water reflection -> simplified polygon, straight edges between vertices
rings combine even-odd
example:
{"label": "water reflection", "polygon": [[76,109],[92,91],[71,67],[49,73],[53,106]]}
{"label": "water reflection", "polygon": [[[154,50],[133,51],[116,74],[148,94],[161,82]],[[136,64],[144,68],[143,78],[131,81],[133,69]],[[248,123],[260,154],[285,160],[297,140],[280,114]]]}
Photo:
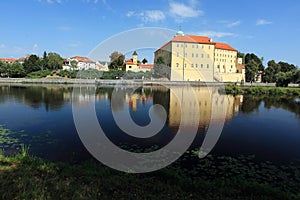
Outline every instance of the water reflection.
{"label": "water reflection", "polygon": [[52,86],[43,87],[33,86],[29,87],[23,86],[0,86],[0,103],[9,102],[13,100],[33,108],[37,109],[45,106],[46,111],[59,110],[63,107],[64,102],[70,100],[70,95],[72,91],[71,88],[65,87],[58,87]]}
{"label": "water reflection", "polygon": [[[112,111],[122,115],[125,109],[129,109],[132,118],[139,126],[145,126],[150,122],[149,110],[152,105],[159,104],[165,108],[168,117],[163,131],[157,136],[145,141],[145,145],[165,145],[172,140],[178,128],[182,117],[192,122],[196,115],[200,116],[197,143],[199,147],[213,115],[216,120],[222,119],[222,115],[218,116],[218,112],[213,113],[212,104],[218,110],[226,108],[225,118],[228,122],[224,128],[218,144],[215,148],[216,152],[232,152],[244,154],[267,154],[264,156],[270,158],[270,152],[281,159],[288,156],[300,158],[299,148],[300,140],[299,136],[300,102],[294,98],[259,96],[242,96],[220,95],[216,88],[198,87],[189,88],[185,87],[144,86],[137,89],[129,86],[111,87],[105,87],[77,86],[80,92],[73,99],[73,86],[57,86],[43,85],[39,86],[13,85],[0,85],[0,125],[17,132],[21,130],[30,135],[26,141],[30,143],[32,151],[36,154],[42,153],[46,158],[58,159],[63,160],[74,154],[74,157],[84,153],[83,158],[87,154],[78,137],[72,116],[71,104],[78,106],[84,110],[85,106],[94,103],[99,121],[104,123],[104,129],[110,134],[110,138],[117,144],[124,142],[140,144],[141,140],[133,139],[133,137],[125,137],[113,121]],[[111,108],[112,95],[114,88],[118,94],[115,106]],[[198,105],[200,111],[196,114],[194,106]],[[197,100],[191,100],[194,91]],[[50,140],[59,141],[54,145]],[[39,139],[39,141],[31,139],[34,137]],[[47,140],[40,139],[47,136]],[[183,107],[183,113],[179,108]]]}

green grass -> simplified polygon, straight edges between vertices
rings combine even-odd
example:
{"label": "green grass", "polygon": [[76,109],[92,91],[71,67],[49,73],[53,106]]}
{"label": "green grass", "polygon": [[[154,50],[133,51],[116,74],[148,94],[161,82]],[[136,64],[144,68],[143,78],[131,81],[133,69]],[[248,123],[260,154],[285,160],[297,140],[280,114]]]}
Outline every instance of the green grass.
{"label": "green grass", "polygon": [[[0,198],[3,199],[295,199],[300,198],[299,187],[300,176],[299,169],[290,166],[276,167],[269,163],[256,164],[247,157],[242,157],[238,159],[220,156],[216,157],[210,156],[200,161],[198,165],[183,168],[179,167],[182,163],[178,163],[164,169],[155,172],[144,174],[128,174],[116,171],[102,165],[94,161],[88,161],[78,164],[52,162],[28,155],[18,154],[11,157],[5,157],[0,154]],[[185,156],[195,156],[193,151]]]}
{"label": "green grass", "polygon": [[225,86],[225,91],[220,91],[220,92],[228,94],[234,94],[232,95],[241,94],[260,95],[282,96],[299,96],[300,94],[300,88],[279,87],[275,87],[257,86],[238,86],[233,84],[229,84]]}
{"label": "green grass", "polygon": [[41,71],[32,72],[28,74],[27,74],[26,78],[43,78],[47,76],[52,74],[52,70],[39,70]]}

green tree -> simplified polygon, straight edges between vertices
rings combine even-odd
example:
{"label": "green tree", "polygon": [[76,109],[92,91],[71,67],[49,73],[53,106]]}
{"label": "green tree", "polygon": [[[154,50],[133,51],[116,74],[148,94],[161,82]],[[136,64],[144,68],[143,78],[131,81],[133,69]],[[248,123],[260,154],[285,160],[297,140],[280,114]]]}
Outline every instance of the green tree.
{"label": "green tree", "polygon": [[48,55],[46,51],[44,51],[43,56],[43,58],[40,63],[41,70],[47,69],[48,67]]}
{"label": "green tree", "polygon": [[154,64],[154,76],[160,78],[166,78],[170,79],[170,75],[171,71],[170,67],[167,66],[165,61],[163,57],[161,56],[159,56]]}
{"label": "green tree", "polygon": [[148,61],[145,57],[142,61],[143,65],[144,64],[148,63]]}
{"label": "green tree", "polygon": [[295,70],[292,76],[292,80],[290,80],[294,83],[300,83],[300,69],[296,69],[298,70]]}
{"label": "green tree", "polygon": [[265,71],[264,83],[265,82],[273,83],[276,82],[276,75],[279,71],[280,72],[281,67],[273,60],[272,60],[268,62],[268,66]]}
{"label": "green tree", "polygon": [[246,80],[247,82],[251,82],[255,81],[255,78],[258,72],[259,66],[259,64],[254,60],[250,60],[245,66],[245,70]]}
{"label": "green tree", "polygon": [[23,66],[23,65],[18,62],[14,62],[13,64],[9,65],[9,73],[11,77],[16,78],[20,78],[25,76],[26,74],[25,70]]}
{"label": "green tree", "polygon": [[123,54],[116,51],[115,51],[109,56],[110,58],[110,63],[108,67],[110,68],[108,69],[118,69],[123,67],[125,59],[125,55],[123,55]]}
{"label": "green tree", "polygon": [[72,60],[71,63],[70,63],[73,70],[77,68],[77,66],[78,62],[76,60]]}
{"label": "green tree", "polygon": [[278,63],[280,66],[280,71],[283,72],[287,72],[292,71],[297,69],[296,66],[295,66],[292,64],[291,64],[284,62],[280,62]]}
{"label": "green tree", "polygon": [[59,54],[51,52],[51,53],[48,54],[48,63],[47,63],[50,69],[56,70],[57,69],[61,69],[63,64],[63,59]]}
{"label": "green tree", "polygon": [[292,76],[292,72],[280,72],[276,74],[276,86],[279,87],[287,87],[290,82]]}
{"label": "green tree", "polygon": [[[264,57],[260,58],[256,55],[253,53],[247,53],[244,57],[246,68],[246,81],[255,81],[255,77],[259,74],[264,72],[263,58]],[[247,64],[248,66],[248,70],[251,70],[247,72]]]}
{"label": "green tree", "polygon": [[245,63],[245,53],[239,52],[238,51],[237,56],[238,58],[242,58],[243,63]]}
{"label": "green tree", "polygon": [[0,61],[0,75],[4,77],[5,76],[7,76],[8,70],[8,64],[2,61]]}
{"label": "green tree", "polygon": [[30,55],[24,62],[23,66],[24,66],[26,73],[34,72],[35,71],[39,71],[40,69],[39,63],[40,65],[39,61],[38,63],[39,57],[37,55]]}

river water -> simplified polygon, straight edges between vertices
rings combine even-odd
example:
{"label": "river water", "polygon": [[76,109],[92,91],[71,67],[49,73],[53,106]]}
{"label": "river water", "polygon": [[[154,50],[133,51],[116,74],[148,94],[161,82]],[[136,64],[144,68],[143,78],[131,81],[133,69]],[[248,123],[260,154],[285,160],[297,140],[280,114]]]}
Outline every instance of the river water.
{"label": "river water", "polygon": [[[173,140],[184,120],[186,131],[191,127],[196,127],[196,134],[189,149],[199,149],[207,135],[207,131],[216,124],[223,126],[219,136],[214,137],[216,144],[212,148],[210,154],[231,156],[254,155],[257,160],[269,161],[283,163],[289,163],[300,159],[300,103],[299,98],[272,97],[262,96],[258,97],[252,96],[236,96],[220,94],[218,88],[195,87],[191,88],[184,86],[180,87],[146,86],[135,88],[128,86],[106,86],[102,87],[86,86],[16,85],[0,85],[0,147],[8,155],[20,150],[20,144],[24,144],[28,147],[31,154],[44,158],[56,161],[76,162],[89,159],[93,157],[83,144],[74,122],[73,110],[78,109],[88,120],[90,105],[94,106],[99,124],[111,142],[120,147],[126,147],[146,149],[155,147],[157,149],[162,148]],[[146,132],[136,132],[135,134],[142,137],[135,137],[124,133],[123,129],[115,122],[114,115],[118,117],[121,121],[130,118],[139,126],[147,126],[150,122],[149,111],[153,105],[158,105],[165,109],[166,119],[161,112],[153,111],[153,116],[158,122],[162,121],[163,125],[159,132],[155,135],[148,137]],[[85,119],[81,123],[87,123]]]}

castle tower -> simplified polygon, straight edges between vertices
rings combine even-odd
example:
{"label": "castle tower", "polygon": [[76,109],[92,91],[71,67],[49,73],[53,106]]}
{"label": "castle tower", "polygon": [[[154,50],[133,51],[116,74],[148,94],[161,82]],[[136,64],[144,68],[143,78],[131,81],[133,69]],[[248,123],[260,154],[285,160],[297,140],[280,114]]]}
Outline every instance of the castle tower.
{"label": "castle tower", "polygon": [[138,62],[138,55],[136,51],[134,51],[133,55],[132,53],[133,64],[135,64],[135,66]]}

